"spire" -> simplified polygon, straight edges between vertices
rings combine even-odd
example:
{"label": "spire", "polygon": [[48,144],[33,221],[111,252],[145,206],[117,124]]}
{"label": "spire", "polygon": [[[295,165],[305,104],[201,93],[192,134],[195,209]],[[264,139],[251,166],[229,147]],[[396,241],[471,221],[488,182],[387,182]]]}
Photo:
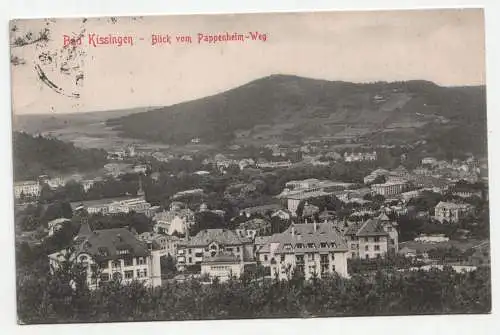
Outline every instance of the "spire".
{"label": "spire", "polygon": [[137,192],[137,195],[143,197],[145,195],[142,184],[142,177],[143,176],[139,175],[139,188]]}
{"label": "spire", "polygon": [[92,233],[92,231],[88,222],[88,217],[82,215],[80,228],[78,233],[78,237],[83,237],[90,236]]}

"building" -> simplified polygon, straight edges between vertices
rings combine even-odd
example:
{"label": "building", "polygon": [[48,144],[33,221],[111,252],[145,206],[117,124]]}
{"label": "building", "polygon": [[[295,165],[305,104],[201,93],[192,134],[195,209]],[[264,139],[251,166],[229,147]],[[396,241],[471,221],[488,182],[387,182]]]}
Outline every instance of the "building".
{"label": "building", "polygon": [[306,279],[310,279],[316,275],[323,277],[336,273],[344,277],[348,277],[347,264],[347,256],[348,248],[340,232],[331,223],[315,223],[308,224],[292,224],[285,232],[273,235],[262,245],[257,250],[257,256],[260,263],[265,266],[270,268],[272,276],[276,276],[280,279],[288,279],[296,271],[303,273]]}
{"label": "building", "polygon": [[20,182],[15,182],[14,185],[14,194],[16,199],[25,198],[23,197],[37,198],[39,197],[41,190],[41,189],[40,185],[38,181],[22,181]]}
{"label": "building", "polygon": [[229,253],[230,254],[220,254],[213,257],[209,256],[204,258],[201,264],[201,276],[207,276],[213,281],[216,277],[220,282],[224,282],[232,278],[240,278],[244,271],[244,267],[245,263],[241,262],[239,258],[233,254]]}
{"label": "building", "polygon": [[269,216],[276,211],[281,209],[281,206],[277,204],[267,204],[269,205],[265,205],[250,207],[245,208],[239,211],[239,216],[244,216],[248,218],[255,215],[268,216]]}
{"label": "building", "polygon": [[364,178],[364,182],[365,184],[369,184],[375,181],[377,178],[382,177],[386,177],[389,175],[389,171],[384,169],[379,169],[372,171],[370,174],[365,177]]}
{"label": "building", "polygon": [[155,214],[153,218],[153,222],[155,222],[153,229],[156,233],[171,235],[176,232],[180,234],[185,235],[190,227],[194,224],[195,220],[193,211],[187,208],[185,209],[181,209],[177,207],[173,207],[170,211],[165,211]]}
{"label": "building", "polygon": [[449,202],[442,202],[437,204],[434,210],[435,213],[434,218],[438,221],[442,223],[456,223],[460,220],[465,217],[469,214],[473,212],[474,208],[471,204],[460,204]]}
{"label": "building", "polygon": [[422,159],[421,162],[422,165],[430,165],[432,166],[437,165],[438,161],[436,158],[432,157],[426,157]]}
{"label": "building", "polygon": [[170,256],[175,259],[177,255],[177,245],[183,240],[176,236],[172,236],[160,234],[152,232],[145,232],[137,236],[139,239],[148,243],[153,243],[157,244],[158,249],[160,252],[160,256]]}
{"label": "building", "polygon": [[59,218],[48,222],[48,236],[50,236],[54,235],[54,233],[61,229],[66,223],[71,222],[71,220],[66,218]]}
{"label": "building", "polygon": [[192,190],[187,190],[178,192],[172,196],[172,199],[177,199],[188,196],[200,196],[204,194],[204,193],[203,189],[190,189]]}
{"label": "building", "polygon": [[351,153],[345,152],[344,155],[344,161],[347,162],[371,161],[373,161],[377,160],[377,153],[378,152],[374,151],[372,152],[368,152],[362,153],[364,152],[355,153]]}
{"label": "building", "polygon": [[196,236],[178,244],[177,259],[177,269],[182,272],[189,266],[201,264],[206,258],[211,257],[213,258],[218,255],[225,254],[231,254],[237,257],[241,263],[254,263],[253,244],[250,238],[240,236],[234,231],[223,229],[209,229],[200,231]]}
{"label": "building", "polygon": [[402,193],[406,190],[407,186],[407,182],[397,182],[393,181],[395,182],[388,182],[381,184],[375,184],[371,185],[371,187],[372,191],[376,193],[385,197],[390,196],[397,195]]}
{"label": "building", "polygon": [[352,224],[345,232],[349,249],[349,258],[354,258],[371,259],[385,256],[389,251],[398,252],[398,234],[396,228],[396,223],[391,221],[385,214],[381,214],[378,218],[369,219],[359,224]]}
{"label": "building", "polygon": [[67,249],[49,255],[49,262],[55,269],[66,260],[79,262],[87,268],[87,283],[90,289],[95,289],[103,283],[113,280],[117,280],[127,283],[138,281],[153,287],[161,285],[160,252],[154,249],[153,244],[139,240],[134,234],[125,228],[120,228],[91,231],[86,218],[82,218],[81,228],[73,243],[75,251],[71,254]]}
{"label": "building", "polygon": [[271,225],[269,221],[259,218],[254,218],[240,224],[236,232],[240,237],[245,237],[250,239],[253,241],[257,236],[261,236],[269,234],[271,230]]}

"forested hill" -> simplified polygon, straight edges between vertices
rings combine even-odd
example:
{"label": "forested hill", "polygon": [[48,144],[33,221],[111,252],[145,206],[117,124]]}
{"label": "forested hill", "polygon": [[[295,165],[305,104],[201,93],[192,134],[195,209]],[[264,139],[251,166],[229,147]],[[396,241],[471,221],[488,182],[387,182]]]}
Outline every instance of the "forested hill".
{"label": "forested hill", "polygon": [[[242,137],[238,134],[246,133],[245,138],[277,141],[300,140],[313,137],[319,138],[342,137],[348,129],[355,129],[355,136],[365,136],[368,142],[376,134],[394,133],[413,138],[432,137],[443,128],[447,133],[459,135],[457,145],[467,145],[471,151],[485,151],[486,109],[485,87],[441,87],[428,81],[384,82],[361,84],[313,79],[284,75],[272,75],[246,84],[216,95],[153,110],[108,120],[107,124],[120,131],[124,137],[133,137],[169,143],[184,144],[197,137],[203,142],[227,141]],[[440,127],[425,127],[436,124]]]}
{"label": "forested hill", "polygon": [[76,172],[82,172],[94,170],[102,168],[106,161],[106,151],[95,149],[83,149],[75,147],[73,144],[64,142],[56,139],[39,136],[35,137],[22,132],[14,132],[13,137],[13,148],[14,178],[16,181],[29,179],[33,179],[41,175],[48,174],[46,175]]}

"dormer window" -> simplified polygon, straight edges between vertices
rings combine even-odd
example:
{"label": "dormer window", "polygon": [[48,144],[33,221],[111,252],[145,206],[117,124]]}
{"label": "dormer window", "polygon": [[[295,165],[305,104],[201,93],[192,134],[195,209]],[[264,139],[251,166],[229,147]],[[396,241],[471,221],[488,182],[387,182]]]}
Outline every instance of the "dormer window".
{"label": "dormer window", "polygon": [[292,245],[290,244],[285,244],[284,247],[285,250],[291,250],[292,249]]}
{"label": "dormer window", "polygon": [[304,247],[302,243],[297,243],[296,246],[296,248],[301,249]]}
{"label": "dormer window", "polygon": [[308,243],[307,247],[310,248],[315,248],[315,247],[314,243]]}
{"label": "dormer window", "polygon": [[327,243],[323,242],[320,244],[321,249],[322,248],[327,248],[328,247]]}
{"label": "dormer window", "polygon": [[128,249],[118,249],[117,252],[119,255],[125,255],[130,253]]}

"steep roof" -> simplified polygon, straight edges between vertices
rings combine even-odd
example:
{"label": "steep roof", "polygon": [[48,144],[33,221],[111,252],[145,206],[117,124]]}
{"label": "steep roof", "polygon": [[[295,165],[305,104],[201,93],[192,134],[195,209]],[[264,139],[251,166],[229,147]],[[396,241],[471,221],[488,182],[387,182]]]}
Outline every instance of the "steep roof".
{"label": "steep roof", "polygon": [[[119,254],[119,250],[127,250],[129,255],[136,257],[144,257],[150,254],[146,243],[137,239],[135,235],[126,228],[118,228],[94,231],[89,234],[84,224],[82,226],[83,230],[80,231],[78,237],[79,242],[76,247],[78,253],[87,253],[98,261],[121,258],[124,256]],[[80,235],[81,232],[85,235]]]}
{"label": "steep roof", "polygon": [[250,239],[245,237],[241,237],[235,232],[231,230],[223,229],[207,229],[199,232],[199,233],[188,241],[178,244],[184,246],[206,246],[212,242],[216,242],[223,245],[236,245],[247,244],[252,243]]}
{"label": "steep roof", "polygon": [[370,219],[366,221],[365,222],[357,232],[357,236],[384,236],[388,235],[386,231],[384,230],[380,220],[376,219]]}
{"label": "steep roof", "polygon": [[[293,224],[283,233],[271,235],[267,245],[274,243],[279,243],[279,245],[275,252],[286,252],[284,246],[290,244],[293,248],[298,244],[302,244],[303,248],[299,248],[301,252],[321,251],[342,250],[347,249],[347,245],[339,231],[330,223],[318,223],[314,224]],[[323,248],[321,246],[324,243],[331,245]],[[307,246],[311,244],[315,246],[312,248]],[[262,249],[267,250],[266,245]],[[314,227],[316,224],[316,230]],[[333,242],[334,246],[331,246]]]}
{"label": "steep roof", "polygon": [[369,219],[362,223],[357,223],[353,224],[346,229],[345,235],[355,235],[359,237],[368,236],[384,236],[388,235],[383,226],[383,222],[390,221],[388,217],[383,213],[377,218]]}

